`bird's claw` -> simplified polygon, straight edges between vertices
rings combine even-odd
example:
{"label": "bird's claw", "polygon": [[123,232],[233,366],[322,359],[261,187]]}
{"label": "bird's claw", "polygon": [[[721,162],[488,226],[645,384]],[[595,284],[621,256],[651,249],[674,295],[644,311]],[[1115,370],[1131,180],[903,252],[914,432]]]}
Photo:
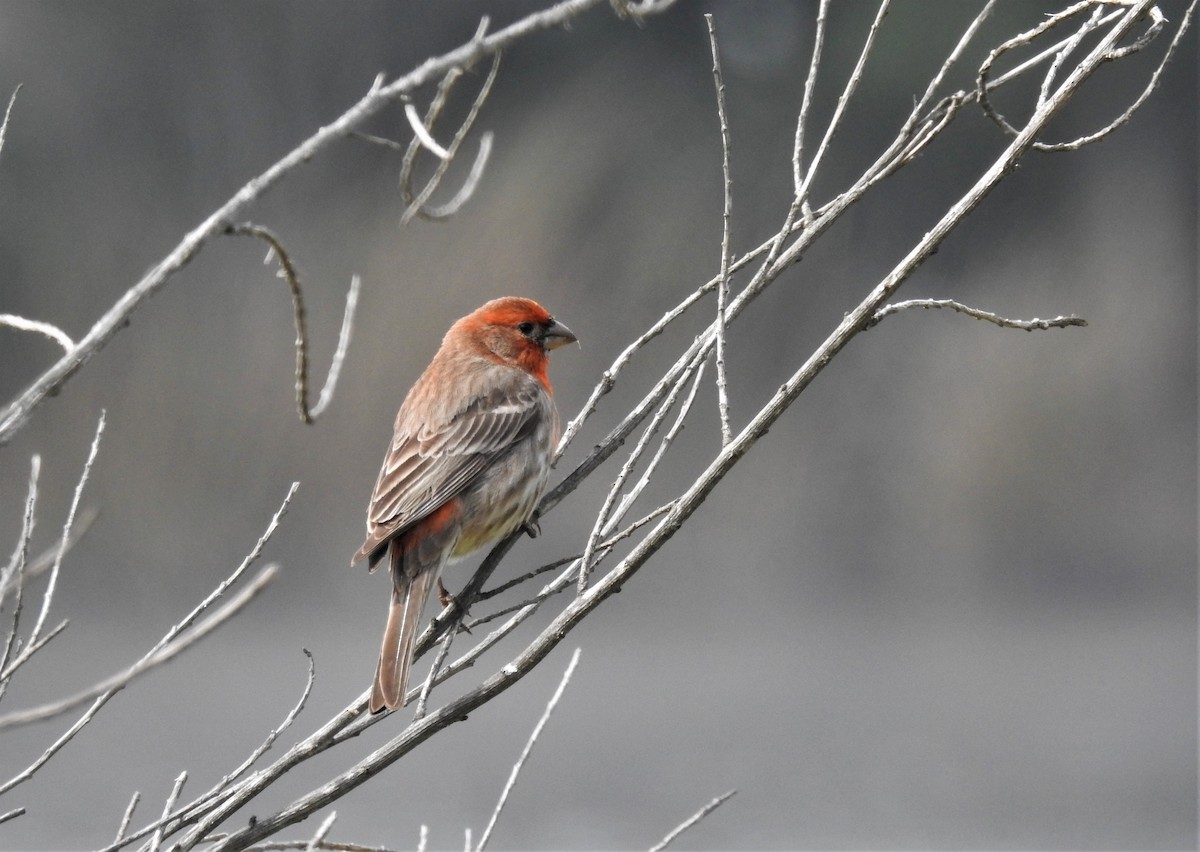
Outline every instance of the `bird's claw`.
{"label": "bird's claw", "polygon": [[531,538],[537,538],[541,533],[539,520],[531,519],[522,523],[521,530]]}
{"label": "bird's claw", "polygon": [[467,609],[463,607],[457,597],[448,591],[439,577],[438,582],[438,598],[440,605],[444,608],[452,606],[459,612],[459,627],[464,631],[471,635],[471,632],[462,621],[468,613]]}

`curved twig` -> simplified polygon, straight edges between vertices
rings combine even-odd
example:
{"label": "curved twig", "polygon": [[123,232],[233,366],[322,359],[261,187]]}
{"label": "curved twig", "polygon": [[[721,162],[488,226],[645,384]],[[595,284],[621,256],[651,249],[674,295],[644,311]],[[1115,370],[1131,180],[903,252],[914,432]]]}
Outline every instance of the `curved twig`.
{"label": "curved twig", "polygon": [[[1075,33],[1037,58],[1051,54],[1055,57],[1043,81],[1038,99],[1038,107],[1050,98],[1049,89],[1057,71],[1069,53],[1092,31],[1120,20],[1121,38],[1136,21],[1148,19],[1147,30],[1127,45],[1118,46],[1116,41],[1106,39],[1099,57],[1104,62],[1116,61],[1138,52],[1149,44],[1161,33],[1166,21],[1160,10],[1149,0],[1083,0],[1051,16],[1037,26],[1010,39],[991,51],[977,72],[974,96],[986,116],[1011,137],[1019,132],[995,108],[988,97],[990,72],[996,61],[1007,52],[1030,43],[1049,30],[1089,8],[1093,8],[1093,14]],[[1179,28],[1143,91],[1118,117],[1101,129],[1068,142],[1035,142],[1033,147],[1043,152],[1075,150],[1103,138],[1127,122],[1157,86],[1162,73],[1190,25],[1197,4],[1194,0],[1189,5]],[[1112,6],[1124,7],[1104,14]]]}
{"label": "curved twig", "polygon": [[946,308],[1001,327],[1030,331],[1054,328],[1085,327],[1089,324],[1084,319],[1075,315],[1061,316],[1050,319],[1042,319],[1018,320],[1006,318],[994,313],[971,307],[951,299],[915,299],[887,305],[876,311],[864,326],[864,330],[872,327],[887,317],[903,311],[916,308],[927,309]]}
{"label": "curved twig", "polygon": [[315,406],[309,407],[309,346],[307,332],[307,315],[302,289],[294,263],[278,238],[267,228],[248,222],[227,225],[225,234],[254,237],[268,243],[269,250],[265,263],[273,257],[279,262],[279,274],[288,284],[293,304],[293,315],[296,332],[296,398],[298,413],[303,423],[311,425],[330,403],[350,340],[361,282],[358,275],[352,276],[338,340],[327,377]]}
{"label": "curved twig", "polygon": [[[471,169],[468,179],[452,201],[440,208],[427,208],[427,202],[438,187],[467,134],[474,124],[482,107],[489,95],[499,71],[502,52],[498,50],[494,53],[491,67],[465,119],[459,127],[434,172],[421,191],[411,198],[400,222],[403,227],[417,215],[433,220],[445,218],[460,208],[473,192],[478,183],[491,149],[490,134],[481,143],[480,150]],[[402,172],[402,182],[407,200],[411,194],[412,158],[406,155],[405,168]],[[431,106],[430,113],[435,117],[441,109],[441,101]],[[447,94],[456,77],[452,78],[448,75],[444,83]],[[486,17],[481,27],[486,24]]]}
{"label": "curved twig", "polygon": [[6,326],[20,330],[37,333],[54,341],[66,352],[70,352],[76,344],[65,332],[52,324],[42,321],[34,320],[10,314],[0,314],[0,325]]}

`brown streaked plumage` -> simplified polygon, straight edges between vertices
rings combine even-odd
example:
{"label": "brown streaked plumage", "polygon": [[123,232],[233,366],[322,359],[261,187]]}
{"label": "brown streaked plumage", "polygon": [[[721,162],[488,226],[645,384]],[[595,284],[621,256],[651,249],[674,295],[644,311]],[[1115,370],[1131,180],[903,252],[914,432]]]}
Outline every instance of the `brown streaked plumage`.
{"label": "brown streaked plumage", "polygon": [[415,640],[424,604],[445,565],[520,527],[532,514],[548,479],[551,453],[559,435],[559,420],[547,372],[549,351],[577,338],[533,300],[508,297],[489,302],[452,325],[428,367],[410,390],[397,415],[394,432],[368,508],[367,538],[351,562],[367,558],[372,571],[386,554],[392,578],[391,604],[369,706],[372,713],[403,706]]}

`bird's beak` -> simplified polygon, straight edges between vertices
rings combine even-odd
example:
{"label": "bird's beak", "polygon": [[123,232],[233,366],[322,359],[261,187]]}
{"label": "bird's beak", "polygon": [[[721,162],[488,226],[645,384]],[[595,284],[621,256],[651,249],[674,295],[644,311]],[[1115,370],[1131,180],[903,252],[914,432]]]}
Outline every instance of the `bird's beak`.
{"label": "bird's beak", "polygon": [[549,351],[578,340],[575,334],[568,328],[560,322],[552,320],[545,330],[543,338],[543,346],[545,350]]}

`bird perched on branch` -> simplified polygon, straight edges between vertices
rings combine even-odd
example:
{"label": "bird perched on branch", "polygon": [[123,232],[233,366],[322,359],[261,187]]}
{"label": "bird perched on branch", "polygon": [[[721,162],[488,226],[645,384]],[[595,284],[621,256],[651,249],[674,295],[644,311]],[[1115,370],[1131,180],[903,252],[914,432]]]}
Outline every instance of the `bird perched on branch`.
{"label": "bird perched on branch", "polygon": [[492,300],[452,325],[430,364],[410,390],[397,415],[394,433],[368,507],[366,540],[351,562],[367,558],[372,572],[386,555],[393,582],[390,607],[369,706],[372,713],[404,706],[416,635],[424,605],[444,566],[527,523],[545,487],[560,426],[547,371],[549,351],[578,338],[533,300],[509,297]]}

